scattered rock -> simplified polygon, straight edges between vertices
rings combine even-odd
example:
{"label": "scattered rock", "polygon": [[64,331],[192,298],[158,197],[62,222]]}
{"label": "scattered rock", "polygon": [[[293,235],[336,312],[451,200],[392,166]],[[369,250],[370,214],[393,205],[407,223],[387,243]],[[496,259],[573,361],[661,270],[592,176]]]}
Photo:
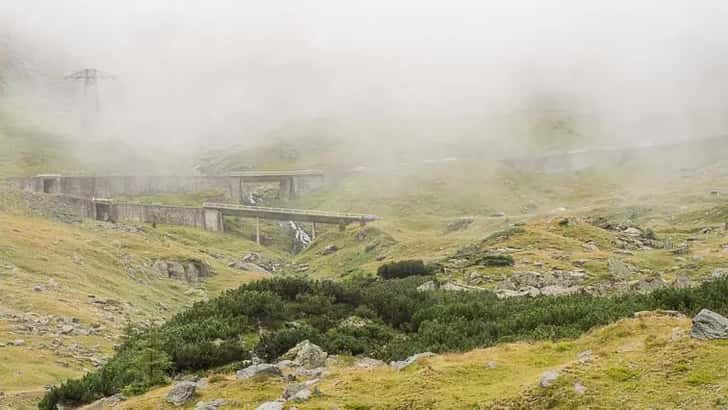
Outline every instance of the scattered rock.
{"label": "scattered rock", "polygon": [[280,368],[278,366],[270,364],[263,363],[249,366],[244,369],[238,371],[236,375],[238,379],[247,379],[258,376],[271,377],[276,377],[282,375]]}
{"label": "scattered rock", "polygon": [[61,334],[68,335],[74,332],[75,329],[74,326],[68,325],[64,325],[63,327],[62,325],[61,331],[60,329]]}
{"label": "scattered rock", "polygon": [[417,362],[418,360],[435,356],[435,354],[430,352],[423,352],[425,353],[420,353],[409,357],[404,360],[400,361],[392,361],[389,365],[399,371]]}
{"label": "scattered rock", "polygon": [[479,288],[466,285],[450,281],[443,284],[439,287],[440,290],[447,291],[461,292],[465,291],[480,290]]}
{"label": "scattered rock", "polygon": [[114,407],[119,404],[127,398],[123,394],[119,393],[112,396],[103,398],[96,401],[88,405],[82,407],[83,410],[99,410],[106,409],[110,407]]}
{"label": "scattered rock", "polygon": [[593,359],[593,354],[591,350],[587,350],[579,353],[577,358],[579,362],[580,363],[584,364],[592,361]]}
{"label": "scattered rock", "polygon": [[312,369],[325,366],[328,354],[325,352],[318,346],[307,340],[304,340],[291,349],[282,356],[283,359],[291,360],[298,365],[308,369]]}
{"label": "scattered rock", "polygon": [[228,265],[228,266],[239,270],[251,272],[262,273],[268,273],[270,272],[263,267],[251,262],[234,262]]}
{"label": "scattered rock", "polygon": [[500,218],[501,217],[505,217],[506,215],[506,213],[502,211],[499,211],[492,214],[492,217],[496,217]]}
{"label": "scattered rock", "polygon": [[703,309],[693,318],[692,322],[691,337],[698,339],[706,340],[717,339],[724,339],[728,338],[728,318],[707,309]]}
{"label": "scattered rock", "polygon": [[728,278],[728,268],[717,268],[715,269],[714,269],[711,275],[712,279],[721,279]]}
{"label": "scattered rock", "polygon": [[338,251],[339,249],[336,245],[332,244],[328,245],[319,253],[323,256],[332,254]]}
{"label": "scattered rock", "polygon": [[196,383],[189,381],[185,381],[175,384],[174,386],[167,395],[165,400],[170,403],[176,406],[179,406],[184,404],[193,398],[197,387]]}
{"label": "scattered rock", "polygon": [[462,217],[464,218],[459,218],[455,220],[448,223],[446,229],[447,232],[452,232],[466,229],[474,220],[472,217]]}
{"label": "scattered rock", "polygon": [[11,345],[16,346],[23,346],[26,344],[25,340],[21,339],[17,339],[13,341],[12,340]]}
{"label": "scattered rock", "polygon": [[266,402],[257,407],[256,410],[283,410],[284,406],[284,401],[280,400],[278,401],[272,401]]}
{"label": "scattered rock", "polygon": [[491,360],[487,362],[486,363],[486,368],[490,369],[494,369],[498,367],[497,362]]}
{"label": "scattered rock", "polygon": [[692,285],[690,278],[687,275],[683,274],[678,274],[672,284],[673,287],[678,289],[682,289],[691,287]]}
{"label": "scattered rock", "polygon": [[216,410],[226,404],[226,401],[222,399],[218,399],[208,402],[203,402],[201,401],[196,404],[194,409],[197,410]]}
{"label": "scattered rock", "polygon": [[422,292],[436,290],[437,288],[437,284],[433,281],[428,281],[416,287],[417,291]]}
{"label": "scattered rock", "polygon": [[583,395],[586,391],[587,389],[581,382],[577,381],[574,385],[574,391],[579,395]]}
{"label": "scattered rock", "polygon": [[290,401],[300,402],[305,401],[309,399],[313,393],[311,389],[314,383],[292,383],[287,386],[284,390],[283,395],[283,399]]}
{"label": "scattered rock", "polygon": [[559,372],[553,371],[547,371],[541,375],[539,382],[539,386],[543,388],[549,387],[549,386],[553,385],[560,376]]}
{"label": "scattered rock", "polygon": [[361,358],[360,358],[356,361],[355,366],[359,368],[365,368],[369,369],[374,368],[386,366],[386,363],[383,361],[371,358],[365,357]]}

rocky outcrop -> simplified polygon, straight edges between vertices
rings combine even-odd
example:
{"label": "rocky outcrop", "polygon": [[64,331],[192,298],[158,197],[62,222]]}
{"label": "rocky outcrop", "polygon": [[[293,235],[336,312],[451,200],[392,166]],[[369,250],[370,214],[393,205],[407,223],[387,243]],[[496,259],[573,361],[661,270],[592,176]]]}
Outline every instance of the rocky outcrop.
{"label": "rocky outcrop", "polygon": [[437,284],[433,281],[428,281],[418,286],[416,289],[420,292],[432,291],[437,289]]}
{"label": "rocky outcrop", "polygon": [[586,279],[586,274],[582,271],[554,271],[545,273],[535,272],[514,272],[509,279],[505,280],[498,285],[495,292],[498,297],[503,298],[523,296],[556,296],[572,294],[578,292],[582,289],[580,284]]}
{"label": "rocky outcrop", "polygon": [[307,340],[304,340],[291,349],[281,357],[285,360],[290,360],[297,366],[301,366],[309,369],[313,369],[325,366],[328,354],[325,352],[318,346]]}
{"label": "rocky outcrop", "polygon": [[196,282],[211,275],[211,269],[207,263],[197,260],[177,261],[169,260],[156,260],[152,267],[160,273],[163,277],[188,282]]}
{"label": "rocky outcrop", "polygon": [[277,377],[283,375],[280,369],[277,365],[263,363],[249,366],[244,369],[238,371],[236,375],[238,379],[248,379],[254,377]]}
{"label": "rocky outcrop", "polygon": [[197,386],[196,382],[187,381],[183,381],[174,385],[167,395],[165,399],[168,402],[176,406],[179,406],[184,404],[191,400],[194,397]]}
{"label": "rocky outcrop", "polygon": [[392,361],[389,365],[398,371],[410,366],[416,362],[421,359],[435,356],[435,354],[430,352],[426,352],[424,353],[420,353],[409,357],[404,360],[400,361]]}
{"label": "rocky outcrop", "polygon": [[702,309],[693,319],[692,324],[691,335],[693,338],[705,340],[718,339],[728,339],[728,318],[707,309]]}

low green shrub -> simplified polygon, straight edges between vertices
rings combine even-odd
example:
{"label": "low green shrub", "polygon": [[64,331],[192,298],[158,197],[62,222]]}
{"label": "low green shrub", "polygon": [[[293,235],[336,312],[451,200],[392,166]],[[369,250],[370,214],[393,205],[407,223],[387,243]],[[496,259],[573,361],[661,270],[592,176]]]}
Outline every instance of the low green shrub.
{"label": "low green shrub", "polygon": [[384,279],[404,278],[410,276],[420,275],[421,276],[430,274],[430,270],[426,266],[422,260],[404,260],[387,263],[380,266],[377,271],[378,276]]}
{"label": "low green shrub", "polygon": [[[254,350],[259,356],[272,361],[302,340],[308,339],[330,353],[364,354],[385,360],[399,359],[420,352],[461,351],[507,341],[574,338],[594,327],[627,317],[638,311],[659,309],[676,310],[691,316],[704,307],[728,315],[728,279],[716,280],[694,288],[681,289],[663,288],[651,293],[602,297],[581,294],[553,297],[499,299],[491,292],[418,292],[416,287],[429,279],[421,276],[411,276],[403,279],[382,280],[359,277],[343,283],[292,278],[268,279],[244,285],[207,302],[199,302],[161,326],[149,329],[129,328],[121,346],[114,357],[100,369],[81,378],[67,381],[49,390],[39,405],[42,410],[56,409],[58,404],[78,405],[120,392],[139,393],[164,382],[169,377],[183,372],[227,366],[248,358],[250,354],[243,348],[242,337],[265,330]],[[621,373],[613,371],[610,377],[623,378]],[[362,320],[351,321],[353,315]]]}

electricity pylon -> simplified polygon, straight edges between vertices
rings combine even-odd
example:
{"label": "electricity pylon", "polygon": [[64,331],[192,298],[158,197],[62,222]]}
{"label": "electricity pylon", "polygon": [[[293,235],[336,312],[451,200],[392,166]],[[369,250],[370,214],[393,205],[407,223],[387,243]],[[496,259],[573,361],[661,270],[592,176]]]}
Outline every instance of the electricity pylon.
{"label": "electricity pylon", "polygon": [[[98,81],[104,79],[116,79],[114,75],[92,68],[87,68],[65,76],[66,80],[83,80],[83,106],[81,109],[81,132],[84,137],[89,138],[90,124],[89,117],[98,117],[100,113],[100,98],[99,94]],[[93,93],[93,107],[89,107],[89,93]]]}

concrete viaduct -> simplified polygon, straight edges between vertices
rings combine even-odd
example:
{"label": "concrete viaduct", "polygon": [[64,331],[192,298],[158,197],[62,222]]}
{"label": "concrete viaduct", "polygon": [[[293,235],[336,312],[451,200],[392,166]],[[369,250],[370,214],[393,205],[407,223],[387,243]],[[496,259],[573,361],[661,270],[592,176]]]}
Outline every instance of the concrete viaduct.
{"label": "concrete viaduct", "polygon": [[111,199],[114,195],[135,195],[165,193],[188,193],[215,190],[225,190],[226,198],[239,202],[242,198],[245,183],[279,182],[282,198],[289,199],[299,194],[302,180],[312,178],[323,178],[323,172],[314,170],[296,171],[252,171],[223,176],[178,177],[172,176],[113,176],[109,177],[81,176],[66,176],[47,174],[30,177],[9,178],[20,188],[32,192],[49,194],[58,205],[70,210],[80,217],[114,222],[125,221],[190,226],[214,232],[224,232],[224,216],[256,218],[256,240],[260,245],[260,219],[308,222],[313,224],[312,234],[315,238],[317,223],[338,225],[341,229],[352,223],[365,224],[379,219],[373,215],[295,209],[248,206],[237,203],[204,203],[202,207],[189,207],[118,202]]}
{"label": "concrete viaduct", "polygon": [[254,218],[256,219],[256,242],[260,245],[260,218],[265,219],[282,220],[286,221],[291,220],[299,222],[308,222],[312,223],[312,236],[315,240],[317,223],[328,224],[338,224],[341,230],[347,225],[358,222],[362,226],[369,222],[373,222],[379,218],[373,215],[333,212],[314,210],[307,210],[250,206],[230,204],[205,202],[203,205],[205,212],[218,212],[220,216],[214,216],[210,213],[210,219],[215,218],[222,220],[221,216],[225,215]]}
{"label": "concrete viaduct", "polygon": [[246,183],[278,183],[280,188],[279,199],[286,200],[296,198],[302,190],[312,182],[321,184],[324,174],[319,170],[295,170],[293,171],[251,171],[219,176],[68,176],[53,174],[44,174],[31,177],[12,178],[21,188],[35,192],[62,194],[85,198],[111,198],[124,195],[132,196],[165,193],[190,193],[210,191],[222,191],[226,199],[236,203],[241,203],[246,194]]}

